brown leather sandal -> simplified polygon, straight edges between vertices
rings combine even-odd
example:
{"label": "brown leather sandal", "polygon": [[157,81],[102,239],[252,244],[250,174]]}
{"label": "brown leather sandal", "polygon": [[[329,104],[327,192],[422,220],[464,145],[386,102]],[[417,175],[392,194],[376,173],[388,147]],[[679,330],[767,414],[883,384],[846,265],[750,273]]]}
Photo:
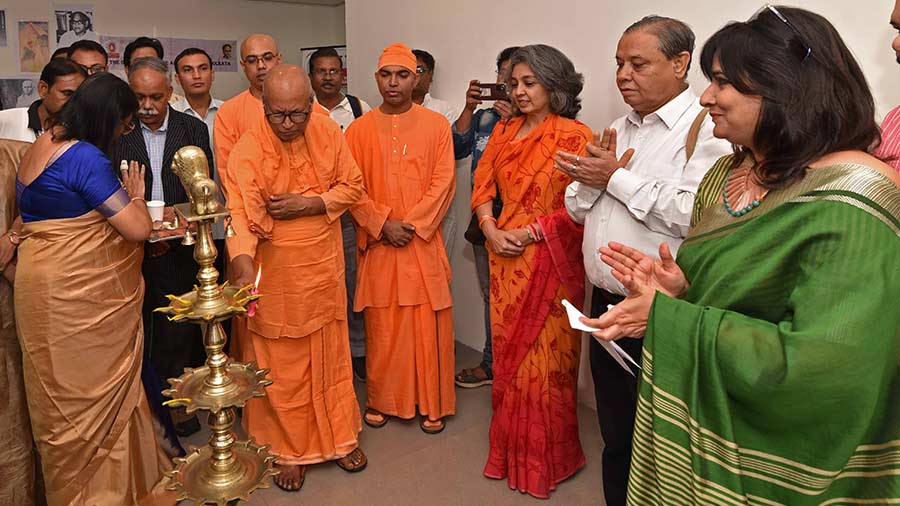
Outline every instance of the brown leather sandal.
{"label": "brown leather sandal", "polygon": [[[380,428],[384,426],[388,421],[388,416],[374,409],[370,408],[366,408],[363,419],[366,424],[367,425],[373,428]],[[380,421],[379,419],[373,417],[381,417]]]}
{"label": "brown leather sandal", "polygon": [[[434,435],[442,432],[445,428],[446,424],[443,419],[435,420],[430,420],[426,415],[420,415],[420,422],[419,420],[420,429],[427,434]],[[425,425],[427,424],[436,424],[434,425]]]}
{"label": "brown leather sandal", "polygon": [[346,472],[355,473],[364,470],[367,466],[367,458],[360,448],[356,448],[349,454],[335,461],[338,466]]}

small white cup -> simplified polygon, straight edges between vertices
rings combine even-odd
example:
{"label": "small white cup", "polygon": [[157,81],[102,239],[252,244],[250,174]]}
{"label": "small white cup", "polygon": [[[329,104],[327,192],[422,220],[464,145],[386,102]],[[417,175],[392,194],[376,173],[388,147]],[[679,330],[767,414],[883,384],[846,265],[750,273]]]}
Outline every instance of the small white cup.
{"label": "small white cup", "polygon": [[152,200],[147,202],[147,208],[151,218],[155,222],[162,222],[164,218],[164,214],[165,202],[160,200]]}

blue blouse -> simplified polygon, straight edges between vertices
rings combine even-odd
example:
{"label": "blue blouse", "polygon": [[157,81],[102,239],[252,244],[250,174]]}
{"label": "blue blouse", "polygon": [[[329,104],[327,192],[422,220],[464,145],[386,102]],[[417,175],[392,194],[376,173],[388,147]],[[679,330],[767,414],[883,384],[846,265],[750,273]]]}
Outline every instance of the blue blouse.
{"label": "blue blouse", "polygon": [[87,142],[77,142],[61,155],[27,186],[16,179],[16,192],[20,213],[24,222],[30,222],[78,217],[96,209],[108,218],[122,209],[130,200],[116,175],[109,159],[95,146]]}

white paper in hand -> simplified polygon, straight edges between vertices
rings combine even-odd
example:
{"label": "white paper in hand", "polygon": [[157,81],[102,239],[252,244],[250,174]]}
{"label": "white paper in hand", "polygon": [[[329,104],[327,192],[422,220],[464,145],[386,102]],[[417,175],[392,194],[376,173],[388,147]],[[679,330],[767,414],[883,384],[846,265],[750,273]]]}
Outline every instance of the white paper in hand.
{"label": "white paper in hand", "polygon": [[[640,370],[640,366],[619,346],[614,342],[594,338],[614,359],[623,369],[633,376],[636,375],[626,363],[625,360],[631,363]],[[563,299],[562,304],[566,310],[571,328],[588,332],[600,330],[599,328],[592,327],[581,322],[580,318],[585,316],[567,300]],[[609,304],[608,309],[614,307]]]}

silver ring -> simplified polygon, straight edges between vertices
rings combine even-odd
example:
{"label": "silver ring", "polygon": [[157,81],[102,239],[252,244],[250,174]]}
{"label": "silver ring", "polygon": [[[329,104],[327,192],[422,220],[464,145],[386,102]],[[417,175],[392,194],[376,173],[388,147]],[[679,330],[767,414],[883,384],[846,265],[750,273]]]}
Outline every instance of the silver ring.
{"label": "silver ring", "polygon": [[575,165],[578,165],[580,162],[580,156],[576,156],[575,163]]}

